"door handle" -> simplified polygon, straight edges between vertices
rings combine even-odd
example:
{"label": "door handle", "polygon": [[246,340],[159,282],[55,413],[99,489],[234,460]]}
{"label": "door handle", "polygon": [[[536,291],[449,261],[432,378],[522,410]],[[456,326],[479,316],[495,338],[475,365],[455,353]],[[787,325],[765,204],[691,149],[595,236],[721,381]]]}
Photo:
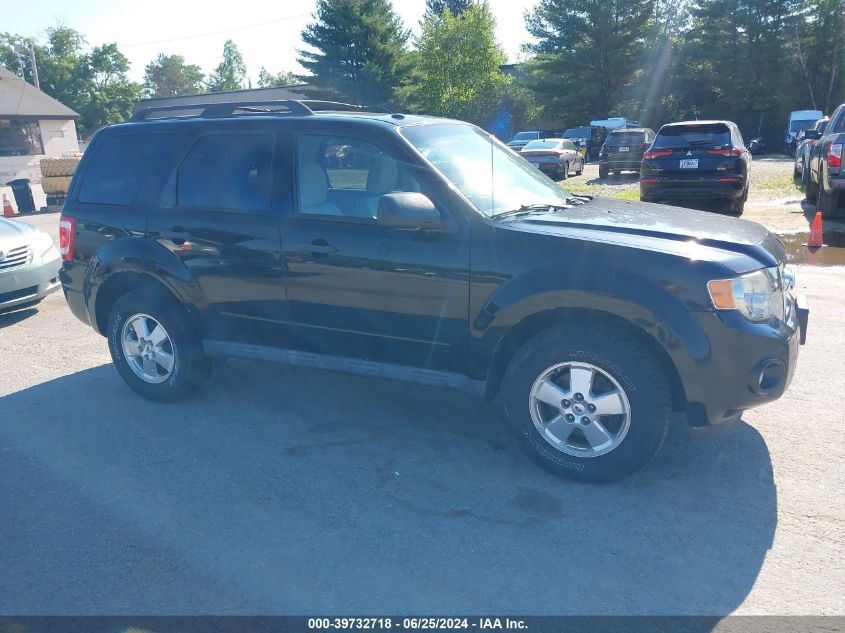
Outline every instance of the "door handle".
{"label": "door handle", "polygon": [[337,248],[331,245],[323,239],[316,239],[309,243],[301,243],[299,247],[301,251],[310,252],[316,254],[326,254],[324,255],[332,254],[337,252]]}

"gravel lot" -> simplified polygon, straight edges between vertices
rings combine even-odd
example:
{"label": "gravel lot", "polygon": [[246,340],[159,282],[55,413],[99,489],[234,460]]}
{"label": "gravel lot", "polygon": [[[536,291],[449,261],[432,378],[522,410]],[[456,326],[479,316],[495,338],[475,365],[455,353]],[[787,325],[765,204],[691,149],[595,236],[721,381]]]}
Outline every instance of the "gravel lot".
{"label": "gravel lot", "polygon": [[[694,442],[678,429],[654,464],[631,479],[608,486],[579,485],[553,477],[532,464],[508,436],[496,403],[481,403],[459,393],[313,371],[242,362],[228,362],[194,400],[169,406],[142,401],[125,387],[111,366],[105,341],[74,319],[58,293],[35,308],[0,316],[0,544],[0,614],[457,613],[569,614],[845,614],[845,575],[842,570],[845,517],[845,449],[842,442],[845,341],[845,268],[799,267],[798,280],[811,305],[809,336],[790,392],[779,402],[748,412],[737,432],[716,442]],[[747,217],[771,218],[798,229],[805,219],[789,205],[752,201]],[[32,219],[55,236],[58,217],[52,214]]]}

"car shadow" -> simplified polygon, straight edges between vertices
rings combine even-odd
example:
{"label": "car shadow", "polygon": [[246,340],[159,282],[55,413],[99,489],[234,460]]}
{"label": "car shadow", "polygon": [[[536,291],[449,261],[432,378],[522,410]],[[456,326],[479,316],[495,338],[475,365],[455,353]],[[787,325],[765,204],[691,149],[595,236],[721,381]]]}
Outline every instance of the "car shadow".
{"label": "car shadow", "polygon": [[0,329],[20,322],[38,313],[38,309],[34,307],[23,307],[21,308],[15,308],[5,311],[0,311]]}
{"label": "car shadow", "polygon": [[628,184],[639,181],[639,172],[627,172],[627,171],[620,174],[616,173],[608,175],[608,178],[603,178],[597,177],[587,181],[586,184],[599,185]]}
{"label": "car shadow", "polygon": [[323,372],[232,361],[216,371],[208,386],[187,402],[165,406],[140,399],[125,387],[109,364],[58,378],[0,399],[0,541],[13,546],[0,548],[1,612],[19,614],[196,614],[475,613],[613,615],[636,614],[725,615],[741,605],[754,584],[774,537],[778,500],[768,448],[757,430],[745,424],[720,443],[692,442],[676,428],[655,463],[629,479],[609,485],[576,485],[534,466],[507,431],[497,405],[452,392]]}

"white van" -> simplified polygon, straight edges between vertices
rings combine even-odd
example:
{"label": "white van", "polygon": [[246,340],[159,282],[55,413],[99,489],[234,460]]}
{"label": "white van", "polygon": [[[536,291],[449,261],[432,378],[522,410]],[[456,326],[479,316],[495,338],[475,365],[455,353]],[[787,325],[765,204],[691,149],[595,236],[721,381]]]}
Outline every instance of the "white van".
{"label": "white van", "polygon": [[817,110],[797,110],[790,113],[786,132],[785,145],[791,149],[796,135],[802,130],[811,128],[817,120],[823,118],[824,112]]}

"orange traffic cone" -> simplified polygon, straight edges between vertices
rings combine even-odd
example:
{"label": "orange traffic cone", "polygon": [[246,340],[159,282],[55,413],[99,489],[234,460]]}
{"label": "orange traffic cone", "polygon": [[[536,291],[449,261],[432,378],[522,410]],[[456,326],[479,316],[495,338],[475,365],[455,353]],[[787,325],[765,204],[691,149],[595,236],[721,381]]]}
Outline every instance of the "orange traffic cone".
{"label": "orange traffic cone", "polygon": [[15,216],[15,212],[5,192],[2,196],[3,210],[3,217],[7,217],[7,218]]}
{"label": "orange traffic cone", "polygon": [[821,212],[817,212],[813,221],[806,246],[809,248],[819,248],[823,246],[822,216]]}

